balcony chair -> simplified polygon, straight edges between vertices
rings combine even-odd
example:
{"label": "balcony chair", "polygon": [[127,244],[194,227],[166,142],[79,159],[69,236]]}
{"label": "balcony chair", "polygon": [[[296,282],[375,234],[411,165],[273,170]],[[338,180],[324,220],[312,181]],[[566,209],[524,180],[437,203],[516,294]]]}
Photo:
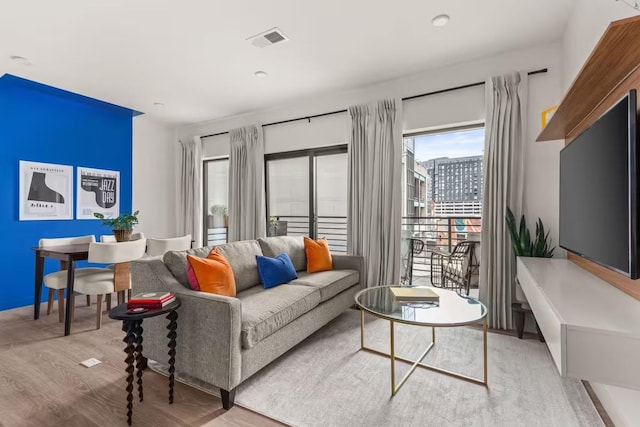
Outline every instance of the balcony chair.
{"label": "balcony chair", "polygon": [[151,238],[147,238],[147,255],[150,257],[154,257],[163,255],[169,251],[181,251],[190,249],[192,245],[192,236],[189,234],[182,237],[157,239]]}
{"label": "balcony chair", "polygon": [[[124,283],[125,289],[131,289],[129,262],[140,258],[144,255],[146,244],[146,239],[133,240],[135,241],[112,243],[90,243],[88,261],[92,263],[109,264],[114,264],[114,268],[77,268],[74,283],[75,290],[86,295],[97,295],[97,314],[96,329],[100,329],[102,321],[102,300],[103,295],[107,296],[107,304],[110,305],[110,294],[124,289],[117,289],[115,282]],[[66,283],[66,273],[62,272],[51,273],[51,280]]]}
{"label": "balcony chair", "polygon": [[414,238],[411,238],[407,240],[408,242],[408,247],[406,250],[406,259],[403,259],[404,267],[404,273],[401,278],[401,284],[407,286],[411,286],[413,278],[413,264],[414,256],[418,255],[423,252],[425,244],[423,240]]}
{"label": "balcony chair", "polygon": [[[48,294],[47,315],[51,314],[54,302],[54,294],[57,290],[58,298],[59,322],[64,322],[64,291],[67,287],[66,278],[66,270],[67,266],[61,261],[61,271],[64,277],[64,281],[52,280],[52,274],[56,274],[61,272],[52,273],[43,277],[44,286],[48,288]],[[83,244],[95,242],[95,236],[91,235],[84,236],[61,238],[44,238],[39,240],[39,248],[49,248],[57,246],[62,246],[78,244]],[[87,295],[87,304],[90,305],[90,297]],[[74,277],[78,277],[78,270],[76,269]],[[73,295],[71,295],[72,301],[74,303]]]}
{"label": "balcony chair", "polygon": [[453,289],[461,293],[463,289],[468,296],[474,265],[473,259],[475,252],[475,245],[479,242],[466,240],[458,242],[451,253],[436,251],[431,252],[431,282],[433,286],[438,287]]}

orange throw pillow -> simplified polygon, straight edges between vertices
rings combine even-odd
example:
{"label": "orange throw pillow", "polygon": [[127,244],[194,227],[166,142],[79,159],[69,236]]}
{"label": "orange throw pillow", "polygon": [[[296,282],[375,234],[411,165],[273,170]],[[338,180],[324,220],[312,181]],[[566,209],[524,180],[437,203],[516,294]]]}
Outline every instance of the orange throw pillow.
{"label": "orange throw pillow", "polygon": [[236,285],[232,269],[229,263],[221,253],[215,247],[206,258],[201,258],[190,255],[187,255],[187,259],[194,272],[201,291],[232,297],[236,297]]}
{"label": "orange throw pillow", "polygon": [[304,244],[307,263],[307,272],[309,273],[332,270],[332,259],[328,243],[324,238],[316,241],[307,237],[304,237]]}

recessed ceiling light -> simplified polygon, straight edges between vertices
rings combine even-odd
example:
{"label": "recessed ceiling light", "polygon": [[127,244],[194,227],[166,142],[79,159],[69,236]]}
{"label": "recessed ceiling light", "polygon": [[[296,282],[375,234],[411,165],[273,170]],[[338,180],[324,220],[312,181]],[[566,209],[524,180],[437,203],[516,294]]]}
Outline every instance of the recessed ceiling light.
{"label": "recessed ceiling light", "polygon": [[440,14],[442,15],[435,16],[432,20],[431,22],[433,26],[440,27],[444,26],[448,23],[450,19],[449,15],[445,14]]}
{"label": "recessed ceiling light", "polygon": [[31,61],[27,58],[21,56],[15,55],[11,55],[9,58],[13,61],[19,63],[23,65],[32,65],[32,61]]}
{"label": "recessed ceiling light", "polygon": [[264,71],[257,71],[254,73],[255,77],[260,78],[266,78],[268,74]]}

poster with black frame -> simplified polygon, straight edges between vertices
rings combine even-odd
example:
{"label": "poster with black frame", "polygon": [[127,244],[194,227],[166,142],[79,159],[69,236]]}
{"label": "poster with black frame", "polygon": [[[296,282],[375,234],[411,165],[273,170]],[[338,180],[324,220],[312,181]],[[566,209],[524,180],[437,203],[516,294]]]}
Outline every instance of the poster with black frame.
{"label": "poster with black frame", "polygon": [[73,166],[19,160],[19,221],[40,220],[64,220],[73,219]]}
{"label": "poster with black frame", "polygon": [[76,219],[95,219],[94,213],[98,212],[103,214],[106,218],[114,218],[119,216],[120,212],[120,172],[118,171],[97,169],[84,167],[77,167],[77,196]]}

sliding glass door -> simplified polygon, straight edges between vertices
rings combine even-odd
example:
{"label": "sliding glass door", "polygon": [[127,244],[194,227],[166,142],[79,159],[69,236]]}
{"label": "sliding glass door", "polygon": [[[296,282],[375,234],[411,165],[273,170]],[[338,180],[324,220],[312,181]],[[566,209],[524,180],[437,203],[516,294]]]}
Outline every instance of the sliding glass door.
{"label": "sliding glass door", "polygon": [[309,236],[313,238],[326,237],[333,252],[346,252],[347,182],[347,146],[342,146],[272,154],[266,155],[267,201],[267,229],[270,236],[286,235]]}
{"label": "sliding glass door", "polygon": [[204,210],[203,214],[204,246],[211,246],[223,244],[227,242],[228,219],[228,194],[229,172],[229,158],[206,160],[203,163],[203,191],[203,206]]}

